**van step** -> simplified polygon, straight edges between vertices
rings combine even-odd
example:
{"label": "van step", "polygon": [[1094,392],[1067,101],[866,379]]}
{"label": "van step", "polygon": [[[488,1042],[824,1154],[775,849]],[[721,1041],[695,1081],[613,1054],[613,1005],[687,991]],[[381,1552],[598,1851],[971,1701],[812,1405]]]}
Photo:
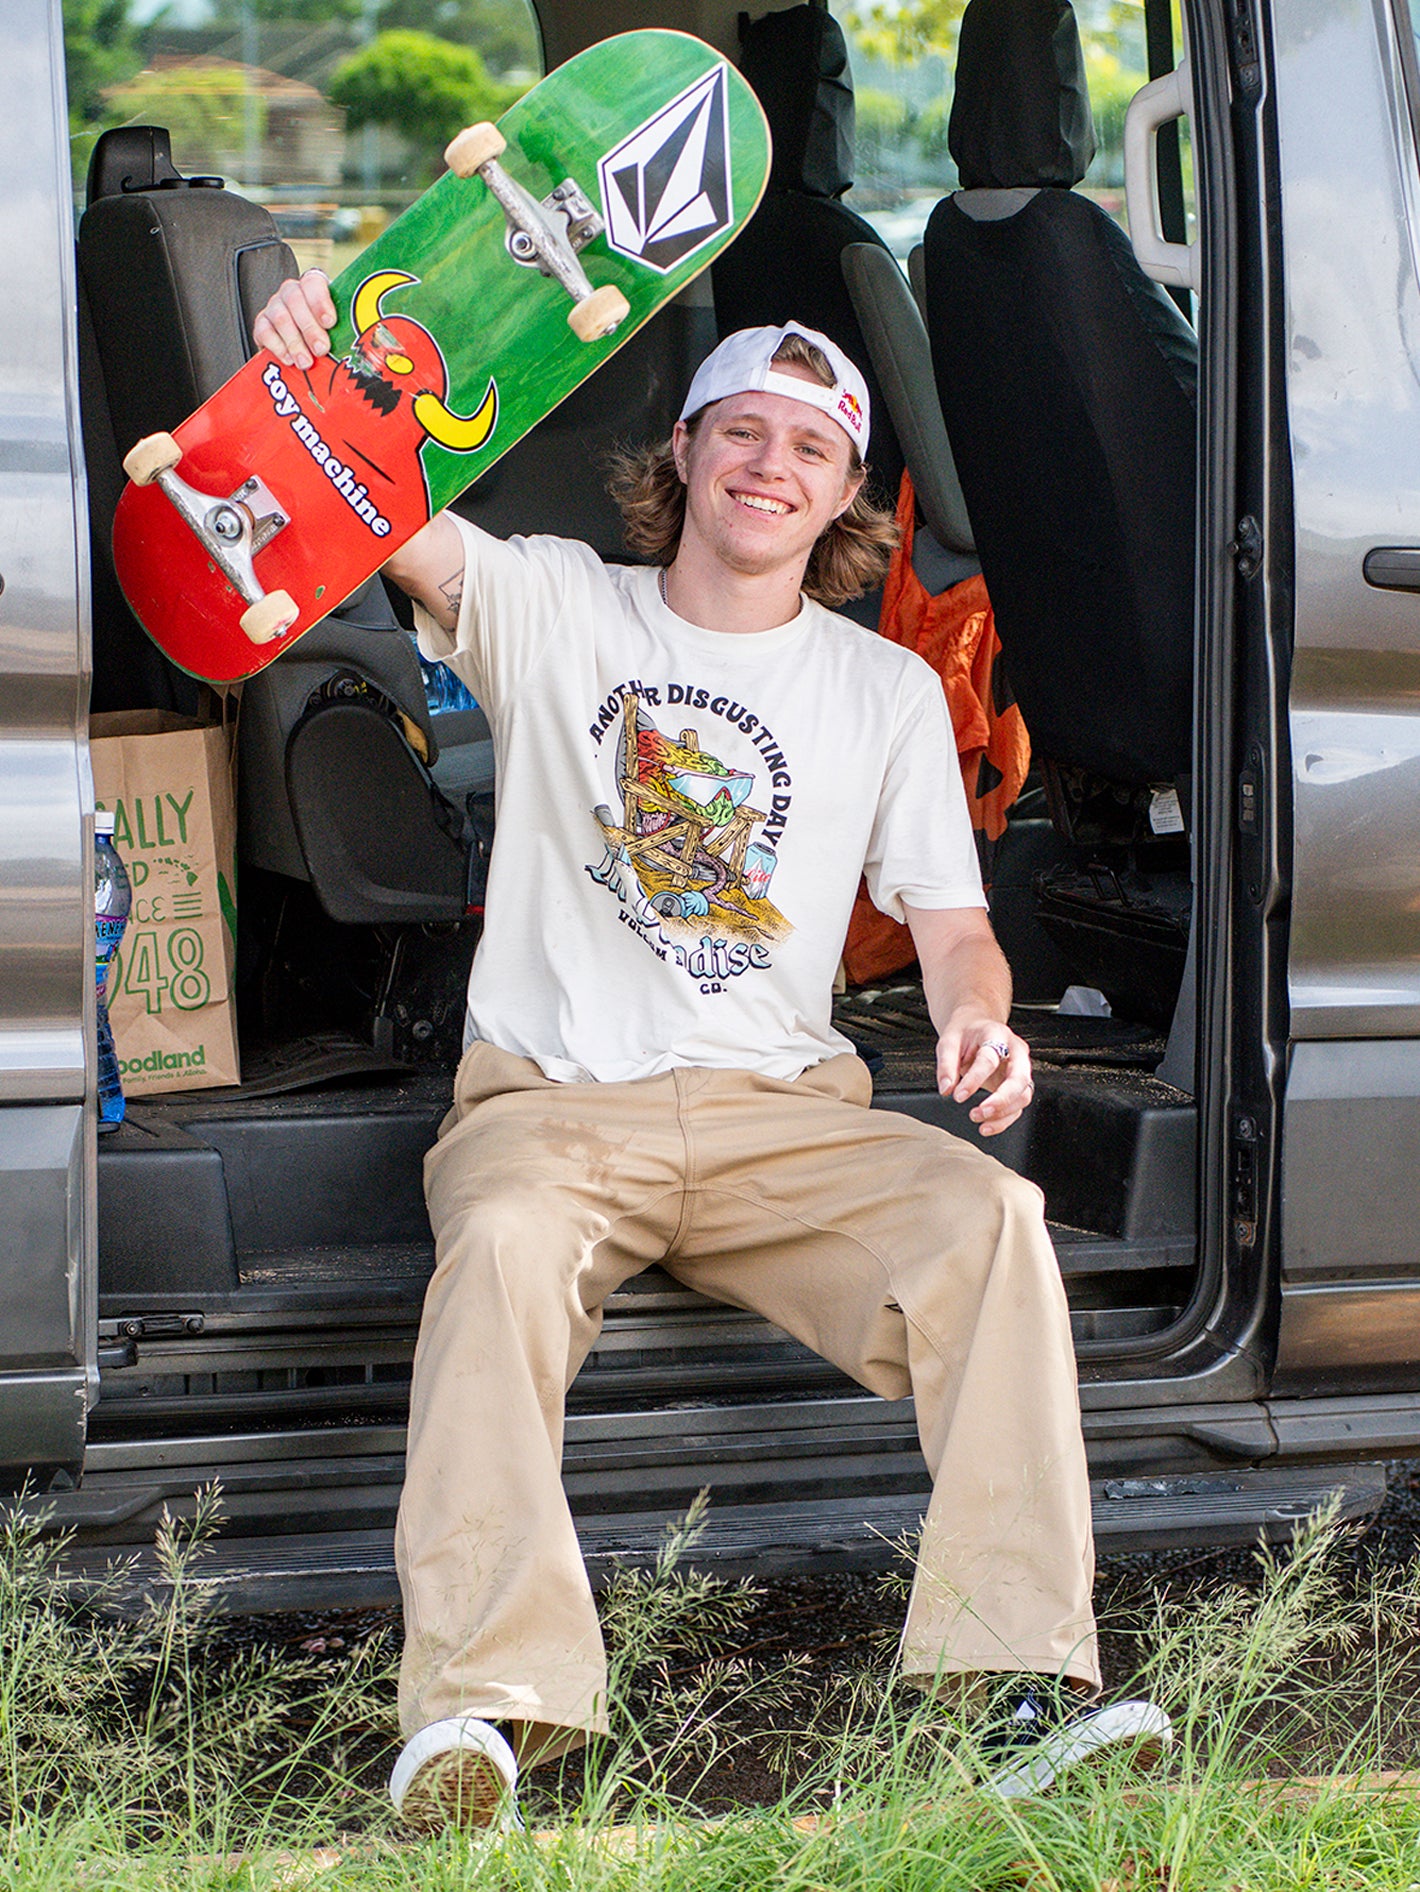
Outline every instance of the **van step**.
{"label": "van step", "polygon": [[1380,1506],[1386,1494],[1386,1468],[1381,1462],[1359,1465],[1282,1467],[1151,1478],[1105,1479],[1092,1486],[1095,1536],[1102,1555],[1150,1548],[1255,1544],[1261,1534],[1271,1543],[1285,1542],[1300,1522],[1336,1501],[1339,1521],[1351,1521],[1372,1515]]}
{"label": "van step", "polygon": [[[216,1313],[292,1296],[295,1306],[397,1287],[413,1302],[433,1262],[421,1184],[422,1162],[447,1106],[448,1075],[422,1068],[394,1082],[275,1098],[214,1091],[138,1103],[99,1153],[99,1285],[106,1317],[161,1310],[166,1300]],[[1045,1189],[1064,1272],[1072,1277],[1194,1269],[1195,1113],[1192,1101],[1127,1063],[1093,1069],[1041,1065],[1036,1108],[993,1144],[993,1155],[1036,1179]],[[936,1095],[935,1082],[916,1089],[898,1079],[890,1059],[877,1078],[875,1102],[975,1138],[964,1109]],[[1031,1012],[1018,1020],[1047,1049],[1073,1037],[1114,1033],[1111,1055],[1136,1057],[1137,1027]],[[879,1034],[932,1050],[933,1038],[919,992],[882,994],[881,1016],[859,996],[857,1011],[873,1014]],[[1178,1282],[1151,1299],[1174,1307]],[[1072,1057],[1099,1048],[1080,1043],[1063,1047]]]}
{"label": "van step", "polygon": [[[100,1306],[101,1400],[91,1419],[92,1437],[109,1439],[141,1430],[194,1431],[216,1424],[318,1416],[391,1416],[403,1411],[419,1313],[432,1255],[431,1242],[388,1242],[363,1247],[265,1251],[244,1263],[242,1288],[227,1293],[103,1295]],[[839,1371],[756,1315],[700,1297],[656,1267],[630,1280],[608,1300],[604,1328],[569,1397],[573,1411],[607,1410],[657,1400],[768,1392],[779,1395],[849,1385]],[[1075,1342],[1101,1344],[1161,1331],[1175,1321],[1186,1296],[1186,1244],[1159,1237],[1124,1240],[1056,1226],[1057,1253],[1068,1290]]]}
{"label": "van step", "polygon": [[[1096,1543],[1102,1557],[1147,1549],[1285,1542],[1301,1521],[1335,1501],[1342,1521],[1374,1514],[1386,1496],[1385,1466],[1369,1464],[1349,1467],[1278,1469],[1097,1482],[1092,1488]],[[688,1562],[728,1574],[882,1567],[918,1532],[924,1497],[900,1494],[711,1508]],[[398,1600],[390,1530],[365,1530],[221,1540],[201,1562],[199,1584],[223,1608],[247,1612],[364,1606]],[[662,1511],[578,1520],[579,1539],[594,1581],[605,1579],[617,1564],[647,1565],[664,1543],[667,1518]],[[74,1547],[65,1558],[65,1573],[80,1586],[104,1573],[115,1553],[114,1548]],[[154,1554],[126,1550],[124,1592],[138,1596],[159,1581]]]}

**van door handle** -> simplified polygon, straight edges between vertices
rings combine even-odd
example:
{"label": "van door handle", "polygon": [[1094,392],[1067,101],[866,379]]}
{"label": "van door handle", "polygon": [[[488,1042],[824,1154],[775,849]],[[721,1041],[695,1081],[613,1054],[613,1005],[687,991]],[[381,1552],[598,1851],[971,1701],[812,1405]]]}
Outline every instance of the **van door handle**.
{"label": "van door handle", "polygon": [[1363,564],[1363,576],[1369,584],[1378,588],[1404,590],[1420,590],[1420,547],[1376,547],[1366,554]]}

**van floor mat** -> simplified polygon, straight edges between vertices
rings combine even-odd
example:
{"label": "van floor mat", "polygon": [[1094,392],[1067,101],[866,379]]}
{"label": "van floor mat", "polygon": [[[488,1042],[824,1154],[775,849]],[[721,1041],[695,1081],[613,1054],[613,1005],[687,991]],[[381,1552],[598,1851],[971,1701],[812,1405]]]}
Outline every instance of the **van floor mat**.
{"label": "van floor mat", "polygon": [[1120,1069],[1154,1070],[1165,1057],[1167,1037],[1151,1025],[1117,1018],[1074,1015],[1041,1008],[1013,1007],[1010,1025],[1030,1046],[1034,1062],[1062,1067],[1085,1064]]}
{"label": "van floor mat", "polygon": [[[867,1062],[879,1087],[902,1091],[935,1090],[935,1034],[920,983],[864,988],[835,999],[832,1021]],[[1120,1019],[1061,1014],[1050,1008],[1016,1007],[1011,1013],[1010,1026],[1029,1044],[1035,1064],[1057,1068],[1085,1067],[1152,1072],[1163,1059],[1166,1043],[1163,1035],[1146,1025]]]}
{"label": "van floor mat", "polygon": [[327,1031],[279,1044],[242,1048],[242,1084],[205,1094],[211,1098],[231,1101],[272,1096],[355,1080],[382,1078],[407,1074],[408,1067],[348,1033]]}

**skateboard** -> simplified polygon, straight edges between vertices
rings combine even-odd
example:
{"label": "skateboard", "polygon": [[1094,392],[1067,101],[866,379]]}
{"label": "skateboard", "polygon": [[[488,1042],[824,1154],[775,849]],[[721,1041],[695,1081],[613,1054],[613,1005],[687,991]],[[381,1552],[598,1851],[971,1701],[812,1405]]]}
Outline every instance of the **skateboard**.
{"label": "skateboard", "polygon": [[641,29],[601,42],[559,66],[496,123],[467,127],[447,149],[448,170],[330,285],[338,315],[330,355],[299,372],[262,350],[175,431],[142,439],[129,453],[113,527],[116,572],[129,603],[153,640],[182,670],[218,685],[254,676],[356,590],[394,551],[512,447],[731,241],[756,208],[769,170],[769,132],[751,88],[712,48],[680,32]]}

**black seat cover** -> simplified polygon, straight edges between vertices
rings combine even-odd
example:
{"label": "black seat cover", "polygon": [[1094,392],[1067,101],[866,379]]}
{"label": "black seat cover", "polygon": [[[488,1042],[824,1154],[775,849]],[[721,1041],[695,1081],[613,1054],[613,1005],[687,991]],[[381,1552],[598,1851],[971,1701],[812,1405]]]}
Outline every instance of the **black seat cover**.
{"label": "black seat cover", "polygon": [[842,271],[841,254],[849,244],[887,245],[869,223],[838,200],[853,182],[854,106],[845,39],[837,21],[820,5],[804,4],[751,21],[747,13],[739,14],[740,67],[761,101],[773,136],[773,166],[763,202],[743,232],[711,267],[716,316],[720,336],[745,328],[799,321],[833,339],[863,372],[870,396],[872,436],[868,456],[879,501],[895,501],[904,462]]}
{"label": "black seat cover", "polygon": [[[92,710],[158,707],[195,712],[199,686],[169,663],[132,618],[113,575],[110,540],[113,511],[125,480],[118,462],[142,435],[173,428],[245,359],[243,292],[253,312],[295,264],[265,211],[221,189],[219,179],[184,179],[172,165],[168,132],[156,127],[121,127],[102,134],[91,157],[85,212],[79,228],[80,386],[89,477],[94,596],[94,665]],[[219,232],[229,264],[216,290],[205,293],[200,311],[192,311],[177,289],[199,245],[209,245]]]}
{"label": "black seat cover", "polygon": [[1039,755],[1130,785],[1167,782],[1190,770],[1197,340],[1169,298],[1143,274],[1121,229],[1074,189],[1094,150],[1076,21],[1066,0],[971,0],[963,19],[949,139],[964,190],[935,209],[925,236],[927,320],[941,402],[1013,686]]}

